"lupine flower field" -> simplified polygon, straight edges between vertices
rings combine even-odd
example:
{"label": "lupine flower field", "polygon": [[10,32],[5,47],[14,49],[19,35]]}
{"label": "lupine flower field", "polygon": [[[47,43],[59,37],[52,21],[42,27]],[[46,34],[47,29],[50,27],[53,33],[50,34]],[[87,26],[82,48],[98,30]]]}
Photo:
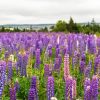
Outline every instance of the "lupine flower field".
{"label": "lupine flower field", "polygon": [[59,33],[42,33],[28,32],[24,33],[18,32],[20,33],[0,33],[0,100],[100,100],[100,67],[100,37],[95,35],[88,35],[81,33],[82,34],[69,33],[71,34]]}

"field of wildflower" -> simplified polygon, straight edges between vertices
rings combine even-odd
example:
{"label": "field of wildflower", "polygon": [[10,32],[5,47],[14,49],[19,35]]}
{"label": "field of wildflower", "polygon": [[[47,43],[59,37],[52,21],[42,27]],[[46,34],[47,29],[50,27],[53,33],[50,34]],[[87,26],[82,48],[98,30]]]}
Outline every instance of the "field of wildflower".
{"label": "field of wildflower", "polygon": [[82,33],[80,34],[71,33],[67,34],[63,33],[42,33],[28,32],[24,33],[18,32],[20,33],[0,33],[0,100],[100,100],[100,94],[99,96],[100,88],[100,84],[99,80],[100,76],[100,37],[95,35],[87,35]]}

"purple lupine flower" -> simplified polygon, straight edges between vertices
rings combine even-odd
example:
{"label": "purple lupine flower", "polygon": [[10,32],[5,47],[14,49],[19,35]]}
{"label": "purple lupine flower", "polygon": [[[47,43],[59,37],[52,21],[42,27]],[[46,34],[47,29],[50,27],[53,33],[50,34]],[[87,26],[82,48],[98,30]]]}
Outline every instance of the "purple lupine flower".
{"label": "purple lupine flower", "polygon": [[73,51],[77,50],[77,35],[73,34]]}
{"label": "purple lupine flower", "polygon": [[51,76],[48,77],[47,86],[47,99],[50,100],[51,100],[51,97],[54,97],[54,78]]}
{"label": "purple lupine flower", "polygon": [[86,91],[87,86],[90,86],[90,78],[85,78],[84,87],[84,91]]}
{"label": "purple lupine flower", "polygon": [[85,77],[90,77],[90,73],[91,69],[90,67],[86,67],[84,73]]}
{"label": "purple lupine flower", "polygon": [[22,70],[21,75],[23,76],[27,76],[26,69],[26,68],[28,61],[28,55],[26,54],[24,55],[23,56],[23,66],[21,66],[21,72]]}
{"label": "purple lupine flower", "polygon": [[79,53],[76,51],[75,51],[73,56],[72,59],[72,67],[73,67],[78,63],[79,59]]}
{"label": "purple lupine flower", "polygon": [[80,72],[83,73],[84,73],[85,66],[85,62],[84,61],[80,61],[80,65],[79,69],[80,67]]}
{"label": "purple lupine flower", "polygon": [[53,45],[49,44],[47,50],[48,48],[48,52],[50,58],[52,55],[52,46]]}
{"label": "purple lupine flower", "polygon": [[100,48],[100,38],[97,38],[97,47]]}
{"label": "purple lupine flower", "polygon": [[38,96],[37,87],[37,80],[36,76],[33,76],[31,82],[31,89],[34,89],[34,96],[35,100],[38,100]]}
{"label": "purple lupine flower", "polygon": [[12,65],[12,61],[8,61],[8,80],[12,78],[13,74]]}
{"label": "purple lupine flower", "polygon": [[58,56],[60,65],[61,65],[62,61],[62,57],[60,53]]}
{"label": "purple lupine flower", "polygon": [[[84,94],[84,100],[92,100],[91,97],[90,86],[87,86]],[[94,99],[93,98],[93,100],[94,100]]]}
{"label": "purple lupine flower", "polygon": [[86,67],[84,72],[85,76],[85,77],[89,77],[90,75],[91,70],[92,66],[92,62],[90,60],[89,63],[87,67]]}
{"label": "purple lupine flower", "polygon": [[7,50],[5,53],[5,58],[6,60],[9,56],[9,52]]}
{"label": "purple lupine flower", "polygon": [[92,61],[89,61],[88,67],[92,68]]}
{"label": "purple lupine flower", "polygon": [[16,91],[15,87],[11,88],[10,89],[10,100],[16,100]]}
{"label": "purple lupine flower", "polygon": [[76,58],[76,63],[79,58],[79,53],[76,51],[74,51],[74,53],[73,57]]}
{"label": "purple lupine flower", "polygon": [[40,49],[37,49],[35,54],[36,56],[36,60],[34,68],[35,67],[36,68],[40,68],[40,62],[41,64],[40,59]]}
{"label": "purple lupine flower", "polygon": [[67,38],[68,46],[68,53],[71,57],[72,53],[72,36],[70,35],[68,35],[68,40]]}
{"label": "purple lupine flower", "polygon": [[44,71],[44,76],[46,77],[51,76],[52,72],[50,71],[49,64],[45,64]]}
{"label": "purple lupine flower", "polygon": [[91,89],[91,93],[93,100],[98,100],[98,85],[99,83],[98,78],[95,74],[92,78],[91,84],[90,87],[91,85],[90,91]]}
{"label": "purple lupine flower", "polygon": [[[56,48],[59,48],[59,43],[57,43],[56,46]],[[57,40],[57,42],[58,42],[58,41]]]}
{"label": "purple lupine flower", "polygon": [[98,48],[97,56],[98,55],[100,55],[100,48]]}
{"label": "purple lupine flower", "polygon": [[43,44],[41,40],[38,42],[38,43],[41,54],[42,52]]}
{"label": "purple lupine flower", "polygon": [[64,56],[67,52],[67,51],[66,47],[63,47],[62,49],[62,53]]}
{"label": "purple lupine flower", "polygon": [[47,50],[49,51],[49,57],[53,56],[52,55],[52,49]]}
{"label": "purple lupine flower", "polygon": [[36,49],[39,49],[39,46],[38,41],[40,40],[36,40],[36,44],[34,45],[36,45]]}
{"label": "purple lupine flower", "polygon": [[27,75],[26,71],[26,67],[28,62],[28,56],[25,52],[25,54],[18,54],[18,60],[16,66],[16,70],[18,75],[18,69],[20,72],[21,77],[22,76],[26,76]]}
{"label": "purple lupine flower", "polygon": [[33,76],[31,82],[31,88],[36,88],[36,76]]}
{"label": "purple lupine flower", "polygon": [[82,51],[83,53],[86,49],[85,40],[83,35],[81,33],[78,37],[78,41],[79,45],[78,43],[79,48],[78,46],[80,54],[82,54]]}
{"label": "purple lupine flower", "polygon": [[35,97],[35,92],[34,88],[31,88],[29,89],[28,100],[36,100]]}
{"label": "purple lupine flower", "polygon": [[14,86],[16,90],[16,92],[20,90],[20,85],[17,79],[16,80],[16,81],[14,85]]}
{"label": "purple lupine flower", "polygon": [[43,43],[44,47],[48,47],[47,46],[49,42],[49,40],[46,35],[45,37],[44,35],[43,39]]}
{"label": "purple lupine flower", "polygon": [[34,55],[35,47],[30,47],[30,54],[33,56]]}
{"label": "purple lupine flower", "polygon": [[88,50],[90,54],[92,54],[96,53],[96,43],[94,42],[95,40],[94,36],[90,35],[92,36],[89,36],[88,41]]}
{"label": "purple lupine flower", "polygon": [[59,58],[55,58],[54,69],[55,70],[60,71],[60,62]]}
{"label": "purple lupine flower", "polygon": [[23,58],[21,54],[18,54],[17,57],[18,59],[16,63],[16,71],[18,75],[18,72],[19,70],[21,75],[21,68],[23,64]]}
{"label": "purple lupine flower", "polygon": [[1,65],[0,68],[0,98],[2,96],[3,88],[4,87],[3,80],[4,80],[2,74],[3,74],[3,70],[1,69],[3,69]]}
{"label": "purple lupine flower", "polygon": [[58,57],[60,50],[59,48],[56,48],[56,57]]}
{"label": "purple lupine flower", "polygon": [[[2,97],[2,92],[3,92],[3,84],[0,77],[0,97]],[[1,77],[1,76],[0,76]]]}
{"label": "purple lupine flower", "polygon": [[94,63],[94,74],[96,74],[99,70],[98,71],[100,62],[100,56],[99,56],[95,58]]}
{"label": "purple lupine flower", "polygon": [[5,78],[6,72],[6,62],[4,61],[0,61],[0,99],[2,97],[2,93],[4,88],[6,77]]}
{"label": "purple lupine flower", "polygon": [[81,60],[85,62],[86,61],[86,57],[85,53],[82,53],[81,58]]}
{"label": "purple lupine flower", "polygon": [[75,64],[77,64],[77,57],[74,55],[72,58],[72,66],[74,69]]}
{"label": "purple lupine flower", "polygon": [[73,80],[71,76],[68,76],[68,78],[66,80],[65,93],[65,100],[73,100],[73,90],[72,92],[73,88]]}

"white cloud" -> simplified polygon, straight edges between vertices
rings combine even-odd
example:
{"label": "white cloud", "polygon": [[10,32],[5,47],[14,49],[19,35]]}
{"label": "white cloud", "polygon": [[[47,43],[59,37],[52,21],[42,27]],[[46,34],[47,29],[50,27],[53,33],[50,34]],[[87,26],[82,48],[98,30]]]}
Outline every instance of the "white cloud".
{"label": "white cloud", "polygon": [[58,20],[60,19],[64,19],[68,21],[69,17],[71,16],[76,20],[74,21],[80,22],[84,22],[91,21],[92,17],[93,18],[98,22],[100,22],[100,12],[99,14],[100,8],[100,1],[98,0],[0,0],[0,24],[22,24],[29,23],[33,24],[38,23],[54,23]]}

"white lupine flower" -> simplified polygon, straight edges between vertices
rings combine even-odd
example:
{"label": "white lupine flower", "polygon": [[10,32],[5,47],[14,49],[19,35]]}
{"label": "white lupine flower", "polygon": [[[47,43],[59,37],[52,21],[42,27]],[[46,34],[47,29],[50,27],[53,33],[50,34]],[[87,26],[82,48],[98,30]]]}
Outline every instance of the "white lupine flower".
{"label": "white lupine flower", "polygon": [[55,97],[51,97],[51,100],[57,100],[57,98]]}

